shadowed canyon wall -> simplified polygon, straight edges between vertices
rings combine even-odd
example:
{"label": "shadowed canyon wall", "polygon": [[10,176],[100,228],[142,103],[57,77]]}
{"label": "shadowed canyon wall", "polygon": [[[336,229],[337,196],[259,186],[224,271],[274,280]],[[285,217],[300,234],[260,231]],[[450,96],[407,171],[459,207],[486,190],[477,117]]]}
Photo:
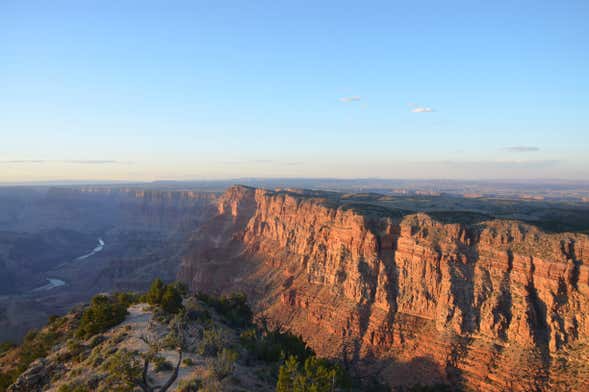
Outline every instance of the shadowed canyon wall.
{"label": "shadowed canyon wall", "polygon": [[[216,212],[216,193],[181,190],[143,190],[142,188],[106,187],[0,188],[0,341],[8,340],[19,341],[28,329],[44,325],[49,315],[66,313],[75,303],[87,301],[97,292],[124,290],[145,290],[156,276],[166,280],[174,280],[189,235]],[[35,290],[47,284],[48,279],[58,279],[63,285],[46,290]],[[99,252],[92,252],[100,239],[104,244]]]}
{"label": "shadowed canyon wall", "polygon": [[216,291],[245,290],[256,309],[278,324],[302,334],[319,354],[341,358],[367,373],[373,372],[392,385],[445,382],[481,390],[588,390],[589,382],[587,339],[589,335],[589,238],[579,234],[547,234],[532,226],[513,221],[494,220],[477,223],[441,223],[424,214],[403,214],[374,205],[346,204],[334,194],[300,191],[271,191],[234,186],[218,199],[217,214],[192,235],[190,249],[184,257],[179,276],[195,290]]}

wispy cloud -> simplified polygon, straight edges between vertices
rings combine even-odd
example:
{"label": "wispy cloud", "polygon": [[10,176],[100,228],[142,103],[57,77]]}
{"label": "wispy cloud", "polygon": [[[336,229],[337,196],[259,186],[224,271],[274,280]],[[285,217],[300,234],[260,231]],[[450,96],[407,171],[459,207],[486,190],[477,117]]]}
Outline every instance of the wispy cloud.
{"label": "wispy cloud", "polygon": [[342,102],[347,103],[356,102],[361,100],[360,96],[348,96],[350,97],[345,97],[339,98],[339,101]]}
{"label": "wispy cloud", "polygon": [[127,161],[107,160],[66,160],[68,161],[63,161],[64,163],[83,164],[99,164],[97,165],[106,164],[129,164],[133,162]]}
{"label": "wispy cloud", "polygon": [[129,161],[107,160],[1,160],[0,164],[42,164],[55,163],[78,164],[93,164],[97,165],[110,164],[132,164],[133,162]]}
{"label": "wispy cloud", "polygon": [[509,152],[513,152],[517,153],[522,152],[535,152],[540,151],[540,148],[535,146],[524,146],[520,145],[518,146],[514,146],[504,147],[502,150]]}
{"label": "wispy cloud", "polygon": [[257,159],[259,160],[254,160],[250,162],[256,163],[260,163],[262,164],[269,163],[274,163],[275,161],[267,159]]}
{"label": "wispy cloud", "polygon": [[228,161],[220,162],[224,165],[241,165],[246,164],[265,165],[288,166],[295,166],[304,164],[304,162],[298,161],[291,161],[287,162],[275,160],[265,159],[257,159],[259,160],[254,160],[232,161]]}
{"label": "wispy cloud", "polygon": [[558,165],[563,162],[559,160],[508,160],[486,161],[483,160],[479,161],[469,161],[447,160],[443,160],[441,161],[427,161],[415,162],[418,164],[434,164],[438,166],[463,167],[473,167],[504,168],[544,168]]}
{"label": "wispy cloud", "polygon": [[429,107],[424,107],[419,106],[412,108],[411,112],[416,113],[431,113],[436,111],[433,108]]}
{"label": "wispy cloud", "polygon": [[2,160],[0,163],[7,164],[39,164],[47,162],[48,161],[42,160]]}

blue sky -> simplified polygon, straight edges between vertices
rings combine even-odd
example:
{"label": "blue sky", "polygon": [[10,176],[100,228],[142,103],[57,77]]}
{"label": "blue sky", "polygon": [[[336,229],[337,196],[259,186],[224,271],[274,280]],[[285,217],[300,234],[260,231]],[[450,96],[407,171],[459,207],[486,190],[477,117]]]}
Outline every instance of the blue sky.
{"label": "blue sky", "polygon": [[552,178],[589,179],[589,2],[585,0],[549,1],[332,1],[46,1],[0,0],[0,182],[63,179],[96,179],[137,180],[248,177],[518,178]]}

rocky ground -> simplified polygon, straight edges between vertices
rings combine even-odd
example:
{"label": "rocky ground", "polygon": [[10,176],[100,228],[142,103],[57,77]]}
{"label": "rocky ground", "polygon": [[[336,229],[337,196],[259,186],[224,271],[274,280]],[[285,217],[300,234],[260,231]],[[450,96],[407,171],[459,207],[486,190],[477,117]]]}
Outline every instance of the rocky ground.
{"label": "rocky ground", "polygon": [[[46,326],[41,332],[57,328],[63,335],[60,342],[53,346],[48,355],[37,359],[29,365],[12,386],[8,387],[8,391],[15,392],[52,391],[56,392],[73,391],[121,391],[128,390],[112,376],[107,367],[108,361],[119,352],[133,352],[139,357],[149,351],[151,347],[147,342],[162,341],[173,329],[167,318],[161,319],[154,315],[154,308],[142,302],[128,307],[128,314],[123,322],[103,333],[81,340],[74,338],[71,332],[79,316],[77,312],[70,313],[63,318],[59,327]],[[272,375],[273,369],[267,363],[246,360],[247,352],[239,343],[239,331],[228,326],[219,315],[209,309],[212,315],[211,319],[205,322],[188,322],[184,327],[188,333],[198,337],[203,328],[219,330],[223,337],[223,345],[232,348],[237,354],[237,360],[231,364],[229,374],[217,378],[213,373],[214,356],[199,353],[199,347],[203,340],[195,338],[183,352],[177,377],[168,390],[173,391],[195,391],[199,390],[212,391],[274,391],[275,380]],[[171,376],[178,361],[179,353],[177,349],[163,346],[158,354],[165,365],[161,371],[153,364],[148,368],[150,382],[155,385],[163,385]],[[0,356],[0,370],[8,371],[19,354],[18,348]]]}

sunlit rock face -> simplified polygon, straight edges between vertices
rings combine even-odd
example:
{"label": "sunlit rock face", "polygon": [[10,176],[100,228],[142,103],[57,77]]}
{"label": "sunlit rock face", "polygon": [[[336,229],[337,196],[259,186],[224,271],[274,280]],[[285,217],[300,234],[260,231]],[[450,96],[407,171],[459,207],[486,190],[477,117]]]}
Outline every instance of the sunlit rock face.
{"label": "sunlit rock face", "polygon": [[219,198],[217,215],[193,235],[190,251],[185,255],[179,274],[194,290],[215,291],[245,290],[258,312],[304,336],[319,354],[345,359],[368,372],[378,369],[382,378],[392,385],[447,382],[487,391],[581,388],[589,388],[589,378],[586,343],[589,336],[589,240],[587,236],[574,234],[546,234],[534,227],[513,221],[488,221],[477,223],[441,223],[424,214],[404,215],[367,205],[344,205],[328,194],[300,191],[272,191],[234,186]]}

